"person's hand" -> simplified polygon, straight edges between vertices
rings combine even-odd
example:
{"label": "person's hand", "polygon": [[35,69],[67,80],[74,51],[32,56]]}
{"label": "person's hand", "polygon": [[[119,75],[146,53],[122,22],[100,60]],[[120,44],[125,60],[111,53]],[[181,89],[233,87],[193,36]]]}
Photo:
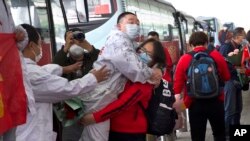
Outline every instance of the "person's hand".
{"label": "person's hand", "polygon": [[234,51],[228,53],[228,57],[229,56],[237,55],[239,53],[239,49],[235,49]]}
{"label": "person's hand", "polygon": [[63,74],[67,74],[72,72],[76,72],[74,71],[81,69],[82,63],[83,62],[77,62],[73,64],[68,66],[63,67]]}
{"label": "person's hand", "polygon": [[95,119],[94,118],[93,114],[88,114],[84,116],[80,119],[80,123],[84,125],[85,126],[96,123]]}
{"label": "person's hand", "polygon": [[75,44],[76,44],[84,49],[85,49],[89,52],[91,52],[93,50],[93,46],[86,40],[85,39],[83,40],[76,40],[74,39]]}
{"label": "person's hand", "polygon": [[96,70],[94,69],[89,72],[92,73],[96,78],[98,83],[107,79],[108,79],[108,78],[110,74],[110,70],[106,69],[106,65],[104,65],[104,66],[99,69],[100,70]]}
{"label": "person's hand", "polygon": [[162,77],[162,73],[161,69],[157,68],[153,68],[153,73],[150,78],[151,79],[149,79],[151,83],[152,81],[152,85],[153,84],[156,86],[160,84]]}
{"label": "person's hand", "polygon": [[173,103],[173,108],[175,108],[176,112],[179,113],[185,110],[184,101],[183,103],[183,98],[181,98],[181,94],[176,94],[175,97],[176,100],[174,104]]}
{"label": "person's hand", "polygon": [[72,31],[68,31],[66,34],[65,44],[64,48],[64,52],[66,52],[67,53],[70,47],[74,44],[73,33]]}
{"label": "person's hand", "polygon": [[233,56],[234,54],[234,52],[230,52],[229,51],[228,56]]}
{"label": "person's hand", "polygon": [[236,56],[239,52],[239,49],[234,49],[234,51],[233,51]]}

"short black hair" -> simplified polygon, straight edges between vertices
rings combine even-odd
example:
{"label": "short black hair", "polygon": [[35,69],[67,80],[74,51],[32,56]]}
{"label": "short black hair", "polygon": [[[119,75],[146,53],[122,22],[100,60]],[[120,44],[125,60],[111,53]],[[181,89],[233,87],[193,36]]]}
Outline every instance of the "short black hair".
{"label": "short black hair", "polygon": [[158,32],[154,31],[150,31],[148,34],[148,36],[155,36],[159,37],[159,36]]}
{"label": "short black hair", "polygon": [[117,19],[117,24],[120,23],[123,18],[127,15],[132,15],[136,16],[137,15],[131,12],[124,12],[120,14]]}
{"label": "short black hair", "polygon": [[29,41],[28,42],[30,43],[32,41],[37,44],[38,44],[38,43],[40,36],[39,38],[40,35],[39,34],[35,28],[36,27],[31,26],[33,25],[25,24],[21,24],[21,25],[26,31],[28,35]]}
{"label": "short black hair", "polygon": [[233,37],[244,35],[245,35],[245,32],[243,27],[238,27],[234,29],[233,33]]}
{"label": "short black hair", "polygon": [[250,30],[249,30],[246,35],[246,39],[249,43],[250,41]]}
{"label": "short black hair", "polygon": [[201,31],[196,32],[192,33],[189,40],[189,44],[195,46],[202,45],[200,46],[207,44],[208,42],[208,38],[207,34]]}
{"label": "short black hair", "polygon": [[[166,58],[164,48],[162,45],[162,43],[152,38],[145,40],[144,42],[140,44],[137,50],[138,50],[148,43],[153,43],[153,45],[154,53],[152,58],[153,60],[152,65],[157,64],[158,64],[159,69],[160,68],[164,68],[166,65]],[[152,67],[151,65],[150,67]]]}
{"label": "short black hair", "polygon": [[69,29],[65,32],[64,37],[65,41],[66,40],[66,36],[67,32],[72,31],[72,32],[79,31],[84,33],[82,29],[78,28],[73,28]]}

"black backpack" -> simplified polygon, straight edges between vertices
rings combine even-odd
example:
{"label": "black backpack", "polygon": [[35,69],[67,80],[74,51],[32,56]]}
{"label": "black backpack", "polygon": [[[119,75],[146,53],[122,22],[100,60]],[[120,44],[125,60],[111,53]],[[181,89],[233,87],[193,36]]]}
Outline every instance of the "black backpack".
{"label": "black backpack", "polygon": [[175,125],[175,120],[177,119],[177,115],[176,111],[172,107],[172,106],[175,101],[174,93],[173,92],[173,88],[172,84],[167,81],[163,79],[162,80],[159,86],[159,87],[154,89],[154,92],[149,102],[147,109],[146,110],[143,106],[139,101],[139,105],[143,110],[147,118],[148,124],[148,129],[147,133],[160,136],[163,135],[172,133]]}
{"label": "black backpack", "polygon": [[218,74],[217,67],[213,59],[209,55],[212,50],[207,50],[199,52],[194,52],[194,51],[187,53],[191,55],[192,55],[192,60],[188,69],[187,76],[188,76],[187,85],[187,92],[189,97],[200,99],[207,99],[216,97],[220,94],[219,79]]}

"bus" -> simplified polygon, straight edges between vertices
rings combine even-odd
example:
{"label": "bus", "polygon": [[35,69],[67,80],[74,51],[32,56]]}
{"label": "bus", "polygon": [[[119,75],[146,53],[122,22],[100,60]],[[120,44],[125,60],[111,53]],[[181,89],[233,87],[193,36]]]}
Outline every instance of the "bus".
{"label": "bus", "polygon": [[226,22],[222,25],[228,27],[228,31],[234,32],[232,31],[235,29],[235,25],[234,22]]}
{"label": "bus", "polygon": [[64,39],[64,35],[67,30],[75,27],[83,29],[86,35],[86,39],[96,47],[100,49],[103,46],[107,36],[112,29],[116,25],[116,21],[119,14],[125,11],[133,12],[137,15],[140,21],[141,33],[139,43],[146,39],[148,31],[156,31],[160,34],[160,38],[164,46],[167,47],[171,55],[173,63],[177,63],[179,57],[183,54],[186,43],[185,34],[187,29],[185,29],[187,24],[183,17],[178,13],[173,5],[163,0],[6,0],[11,7],[11,12],[16,25],[23,23],[32,24],[39,32],[43,40],[42,48],[43,48],[44,55],[39,64],[45,64],[50,63],[54,55],[61,47],[65,43]]}
{"label": "bus", "polygon": [[221,30],[222,26],[219,20],[215,17],[205,17],[199,16],[201,17],[197,17],[197,20],[204,21],[208,24],[209,29],[211,32],[210,36],[214,37],[214,46],[217,47],[215,46],[220,46],[220,44],[218,36],[219,36],[219,31]]}

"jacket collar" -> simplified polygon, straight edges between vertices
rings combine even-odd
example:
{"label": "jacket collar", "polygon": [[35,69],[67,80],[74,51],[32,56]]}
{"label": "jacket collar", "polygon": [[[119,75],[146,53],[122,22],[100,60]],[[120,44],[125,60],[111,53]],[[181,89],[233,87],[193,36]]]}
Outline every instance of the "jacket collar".
{"label": "jacket collar", "polygon": [[194,48],[193,51],[198,52],[199,51],[203,51],[207,49],[205,46],[198,46]]}
{"label": "jacket collar", "polygon": [[28,64],[32,64],[37,65],[37,63],[31,59],[29,58],[24,58],[25,63]]}

